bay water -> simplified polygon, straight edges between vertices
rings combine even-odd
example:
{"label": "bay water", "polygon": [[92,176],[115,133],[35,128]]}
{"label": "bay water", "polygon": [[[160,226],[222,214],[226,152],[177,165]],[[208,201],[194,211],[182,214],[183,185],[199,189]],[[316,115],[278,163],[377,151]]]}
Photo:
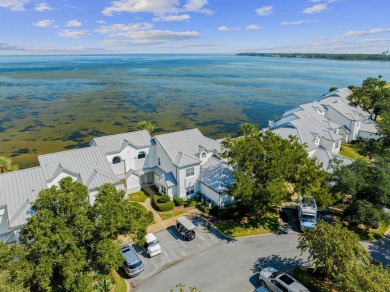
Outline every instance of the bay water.
{"label": "bay water", "polygon": [[286,110],[300,104],[317,100],[333,86],[341,88],[350,85],[360,86],[364,78],[382,75],[384,80],[390,80],[390,62],[356,61],[339,61],[312,59],[296,59],[222,55],[171,54],[167,55],[78,55],[44,56],[0,56],[0,156],[10,157],[23,168],[38,165],[37,155],[88,146],[88,142],[95,136],[114,134],[134,130],[138,121],[149,120],[155,125],[155,134],[197,127],[207,136],[218,138],[236,134],[241,123],[246,122],[254,123],[261,128],[267,126],[269,120],[277,118]]}

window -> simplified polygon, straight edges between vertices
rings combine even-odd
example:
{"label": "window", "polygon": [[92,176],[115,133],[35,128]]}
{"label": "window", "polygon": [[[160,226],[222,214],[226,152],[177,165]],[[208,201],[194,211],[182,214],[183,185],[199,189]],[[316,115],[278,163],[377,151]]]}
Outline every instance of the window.
{"label": "window", "polygon": [[112,162],[113,164],[117,164],[121,162],[121,158],[118,156],[117,156],[113,158]]}
{"label": "window", "polygon": [[194,175],[194,167],[189,167],[191,168],[187,168],[186,171],[186,177],[189,177]]}
{"label": "window", "polygon": [[186,189],[186,195],[188,196],[192,194],[194,194],[194,186],[192,186],[187,188]]}
{"label": "window", "polygon": [[161,186],[161,193],[163,194],[167,194],[166,188],[163,186]]}
{"label": "window", "polygon": [[158,158],[158,165],[160,165],[160,158]]}
{"label": "window", "polygon": [[138,153],[138,159],[142,159],[145,158],[146,154],[144,151],[142,151]]}
{"label": "window", "polygon": [[207,153],[203,152],[201,157],[203,158],[201,159],[206,158],[206,154]]}

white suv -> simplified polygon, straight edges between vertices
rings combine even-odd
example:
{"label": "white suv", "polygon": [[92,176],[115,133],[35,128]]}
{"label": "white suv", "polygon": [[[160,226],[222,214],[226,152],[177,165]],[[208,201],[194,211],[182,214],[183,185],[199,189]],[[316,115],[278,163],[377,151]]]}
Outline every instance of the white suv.
{"label": "white suv", "polygon": [[271,267],[267,267],[261,271],[259,276],[260,284],[268,289],[273,292],[308,292],[310,291],[299,282],[287,274],[279,271],[276,269]]}

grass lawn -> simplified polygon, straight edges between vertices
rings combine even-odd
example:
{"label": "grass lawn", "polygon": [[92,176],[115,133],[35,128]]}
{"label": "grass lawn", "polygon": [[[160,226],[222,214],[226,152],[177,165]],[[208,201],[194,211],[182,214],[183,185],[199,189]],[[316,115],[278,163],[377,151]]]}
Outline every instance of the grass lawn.
{"label": "grass lawn", "polygon": [[178,216],[186,212],[182,211],[169,211],[167,212],[159,213],[160,217],[164,220],[170,219],[170,218]]}
{"label": "grass lawn", "polygon": [[342,143],[340,151],[340,155],[350,158],[354,159],[361,158],[363,157],[359,154],[359,149],[357,149],[354,147],[353,147],[354,145],[347,143]]}
{"label": "grass lawn", "polygon": [[141,191],[129,194],[129,200],[131,201],[142,202],[146,202],[144,201],[148,198],[148,194],[143,190],[141,190]]}
{"label": "grass lawn", "polygon": [[115,288],[111,290],[113,291],[118,292],[126,292],[127,290],[126,284],[124,279],[120,276],[116,270],[113,270],[112,273],[113,276],[115,281]]}
{"label": "grass lawn", "polygon": [[266,213],[260,218],[250,218],[244,223],[216,223],[214,224],[220,231],[229,236],[234,237],[238,237],[255,235],[266,234],[276,231],[279,227],[278,217],[276,213]]}
{"label": "grass lawn", "polygon": [[356,233],[360,238],[360,240],[377,240],[383,237],[385,235],[384,234],[390,226],[390,224],[387,224],[381,223],[380,227],[377,229],[370,229],[368,232],[367,230],[356,227],[349,227],[349,229]]}

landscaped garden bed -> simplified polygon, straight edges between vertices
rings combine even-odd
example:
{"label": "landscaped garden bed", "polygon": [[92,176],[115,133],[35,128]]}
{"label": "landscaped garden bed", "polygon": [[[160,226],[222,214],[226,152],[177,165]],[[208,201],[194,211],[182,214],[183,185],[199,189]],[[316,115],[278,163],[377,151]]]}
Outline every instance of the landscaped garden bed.
{"label": "landscaped garden bed", "polygon": [[173,210],[175,206],[174,202],[171,200],[170,199],[168,195],[164,195],[157,193],[153,196],[152,203],[152,207],[156,210],[161,212]]}

